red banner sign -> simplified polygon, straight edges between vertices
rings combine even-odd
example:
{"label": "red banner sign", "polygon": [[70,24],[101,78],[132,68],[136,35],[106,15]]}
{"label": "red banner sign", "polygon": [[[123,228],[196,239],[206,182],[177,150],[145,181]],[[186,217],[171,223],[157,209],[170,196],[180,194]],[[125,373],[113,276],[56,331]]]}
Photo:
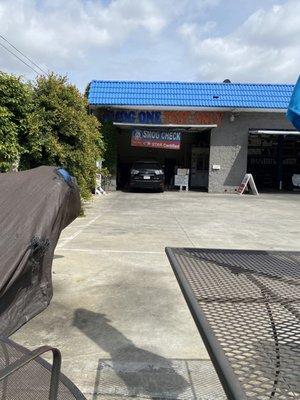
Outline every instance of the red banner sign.
{"label": "red banner sign", "polygon": [[192,125],[220,125],[222,120],[223,113],[219,112],[214,112],[192,111],[164,111],[162,118],[164,124]]}
{"label": "red banner sign", "polygon": [[132,131],[131,141],[131,145],[135,147],[141,147],[156,148],[176,150],[180,150],[181,137],[181,133],[174,131],[164,131],[148,130],[136,129]]}

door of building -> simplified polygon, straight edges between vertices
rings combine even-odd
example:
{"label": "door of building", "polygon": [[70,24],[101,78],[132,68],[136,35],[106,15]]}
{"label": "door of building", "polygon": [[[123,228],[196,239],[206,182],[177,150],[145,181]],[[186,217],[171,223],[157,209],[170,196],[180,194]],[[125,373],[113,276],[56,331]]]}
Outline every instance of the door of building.
{"label": "door of building", "polygon": [[194,147],[192,148],[191,163],[191,173],[190,188],[208,188],[208,177],[209,155],[209,148],[204,148]]}

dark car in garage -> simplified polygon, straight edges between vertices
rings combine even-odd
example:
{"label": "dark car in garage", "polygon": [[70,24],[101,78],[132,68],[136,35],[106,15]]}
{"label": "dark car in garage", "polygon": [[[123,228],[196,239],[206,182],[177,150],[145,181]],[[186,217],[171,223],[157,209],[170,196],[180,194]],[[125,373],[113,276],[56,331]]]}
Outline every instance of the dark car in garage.
{"label": "dark car in garage", "polygon": [[163,192],[164,190],[164,174],[163,169],[161,165],[158,161],[152,160],[143,160],[139,161],[135,161],[133,165],[130,172],[130,189],[148,189],[157,190]]}

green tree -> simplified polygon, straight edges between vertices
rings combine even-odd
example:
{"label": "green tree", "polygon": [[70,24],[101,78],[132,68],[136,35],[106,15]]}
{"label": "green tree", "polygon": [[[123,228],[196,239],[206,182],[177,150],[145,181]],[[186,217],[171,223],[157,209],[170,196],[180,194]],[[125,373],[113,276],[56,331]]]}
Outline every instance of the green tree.
{"label": "green tree", "polygon": [[13,163],[18,159],[20,151],[20,147],[18,143],[17,126],[12,120],[12,113],[9,112],[7,108],[0,106],[0,172],[5,172],[9,171],[12,167]]}
{"label": "green tree", "polygon": [[36,147],[34,154],[30,158],[30,167],[44,164],[62,166],[66,168],[70,173],[76,177],[81,190],[81,194],[83,198],[88,198],[95,185],[96,169],[96,161],[101,157],[103,150],[103,144],[100,132],[100,125],[96,117],[87,114],[88,104],[86,98],[80,93],[76,87],[68,83],[67,78],[53,74],[47,76],[42,76],[38,78],[33,86],[33,99],[35,107],[35,119],[39,127],[41,140],[40,145]]}
{"label": "green tree", "polygon": [[72,85],[68,83],[67,78],[53,74],[39,77],[33,84],[25,83],[18,77],[0,72],[0,171],[5,172],[11,170],[14,165],[19,163],[19,169],[27,169],[42,165],[53,165],[65,167],[70,173],[76,177],[81,190],[82,198],[88,198],[95,185],[96,163],[102,156],[104,147],[100,132],[100,126],[98,120],[93,116],[88,114],[88,106],[87,99]]}
{"label": "green tree", "polygon": [[22,82],[21,78],[16,76],[0,72],[0,171],[4,172],[12,169],[13,165],[18,163],[21,158],[30,153],[38,151],[39,134],[33,111],[33,94],[31,86]]}
{"label": "green tree", "polygon": [[109,121],[110,122],[103,122],[102,125],[102,130],[103,140],[105,147],[105,151],[103,156],[104,160],[103,165],[105,167],[109,170],[111,174],[115,174],[116,170],[117,160],[117,129],[113,124],[113,123]]}

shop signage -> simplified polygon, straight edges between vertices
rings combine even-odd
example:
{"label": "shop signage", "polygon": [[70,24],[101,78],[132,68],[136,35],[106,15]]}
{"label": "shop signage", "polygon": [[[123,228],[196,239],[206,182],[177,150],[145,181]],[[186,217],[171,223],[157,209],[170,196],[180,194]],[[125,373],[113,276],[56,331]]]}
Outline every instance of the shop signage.
{"label": "shop signage", "polygon": [[190,125],[214,125],[212,124],[220,125],[223,117],[223,113],[219,112],[192,111],[163,111],[163,120],[164,124]]}
{"label": "shop signage", "polygon": [[131,141],[131,145],[135,147],[141,147],[156,148],[176,150],[180,150],[181,137],[181,133],[174,131],[162,131],[150,130],[134,129],[132,132]]}
{"label": "shop signage", "polygon": [[105,112],[102,119],[106,122],[109,121],[132,124],[134,123],[147,124],[162,124],[161,117],[161,111],[149,111],[127,110],[111,110]]}
{"label": "shop signage", "polygon": [[212,124],[220,125],[224,114],[220,112],[192,111],[169,111],[147,110],[136,110],[116,109],[108,110],[106,109],[102,115],[101,119],[105,122],[109,121],[127,124],[134,124],[153,125],[157,124],[168,125],[214,125]]}
{"label": "shop signage", "polygon": [[237,192],[241,195],[242,195],[247,187],[248,183],[249,184],[253,194],[258,196],[258,192],[252,174],[245,174],[245,175],[240,185],[237,190]]}
{"label": "shop signage", "polygon": [[174,183],[175,186],[179,186],[180,188],[180,192],[185,186],[185,190],[188,191],[189,189],[189,169],[184,169],[178,168],[177,173],[175,176]]}
{"label": "shop signage", "polygon": [[189,175],[175,175],[174,184],[175,186],[179,186],[181,191],[182,189],[182,187],[186,187],[186,190],[188,190]]}

